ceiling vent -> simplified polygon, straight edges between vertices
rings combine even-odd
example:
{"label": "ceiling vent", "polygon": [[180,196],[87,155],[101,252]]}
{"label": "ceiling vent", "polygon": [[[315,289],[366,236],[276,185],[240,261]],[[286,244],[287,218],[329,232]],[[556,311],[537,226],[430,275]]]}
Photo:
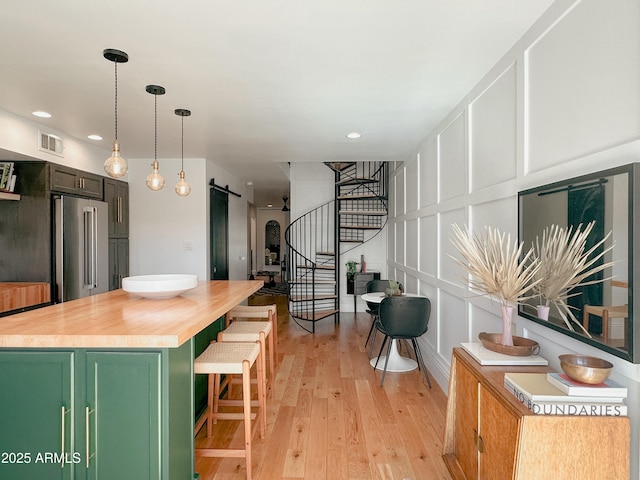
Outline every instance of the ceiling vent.
{"label": "ceiling vent", "polygon": [[38,149],[42,151],[56,155],[62,157],[64,156],[63,151],[63,143],[61,138],[55,135],[47,134],[39,131]]}

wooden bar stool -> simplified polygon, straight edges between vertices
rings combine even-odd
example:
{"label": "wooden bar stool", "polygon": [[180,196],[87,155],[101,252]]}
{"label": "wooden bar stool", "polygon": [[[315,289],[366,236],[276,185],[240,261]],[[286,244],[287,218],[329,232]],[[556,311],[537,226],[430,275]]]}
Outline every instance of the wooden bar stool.
{"label": "wooden bar stool", "polygon": [[[266,415],[265,395],[263,389],[264,385],[263,381],[257,381],[258,399],[257,411],[253,414],[251,402],[251,370],[255,363],[257,379],[263,378],[262,361],[257,361],[260,356],[260,345],[257,341],[253,343],[245,342],[212,342],[203,353],[194,360],[194,373],[199,374],[205,374],[209,375],[208,388],[208,405],[205,414],[196,426],[196,432],[207,422],[207,437],[211,436],[213,424],[219,420],[243,420],[244,426],[244,449],[218,448],[195,448],[195,454],[199,456],[214,457],[245,457],[246,479],[251,480],[251,456],[252,440],[258,427],[262,439],[265,435]],[[219,406],[228,405],[228,400],[220,399],[220,375],[242,375],[242,413],[220,412]]]}
{"label": "wooden bar stool", "polygon": [[270,364],[271,372],[275,372],[275,365],[277,361],[278,330],[277,321],[278,323],[277,310],[275,303],[270,305],[249,306],[241,305],[235,307],[227,313],[225,319],[227,328],[232,322],[237,320],[260,319],[264,319],[270,321],[272,325],[272,334],[274,338],[273,344],[274,348],[270,354]]}
{"label": "wooden bar stool", "polygon": [[[260,361],[262,362],[264,391],[266,393],[271,388],[274,376],[274,336],[271,334],[272,330],[272,323],[268,321],[240,321],[231,323],[226,329],[218,333],[217,342],[259,342],[260,346]],[[234,379],[233,376],[229,376],[225,383],[228,387],[229,396],[231,393],[231,385],[234,383],[240,383],[240,379]],[[267,337],[269,341],[270,365],[269,375],[267,375],[266,356],[267,358],[266,341]]]}

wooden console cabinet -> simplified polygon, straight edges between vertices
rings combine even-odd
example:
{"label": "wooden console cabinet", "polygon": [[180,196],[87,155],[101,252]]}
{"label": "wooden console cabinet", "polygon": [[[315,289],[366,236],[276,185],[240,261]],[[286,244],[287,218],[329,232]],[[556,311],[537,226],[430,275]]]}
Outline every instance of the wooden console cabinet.
{"label": "wooden console cabinet", "polygon": [[546,367],[482,366],[461,348],[455,348],[452,355],[443,456],[453,479],[533,480],[591,479],[629,480],[630,426],[629,417],[535,415],[520,402],[503,386],[504,372],[545,372],[550,370]]}

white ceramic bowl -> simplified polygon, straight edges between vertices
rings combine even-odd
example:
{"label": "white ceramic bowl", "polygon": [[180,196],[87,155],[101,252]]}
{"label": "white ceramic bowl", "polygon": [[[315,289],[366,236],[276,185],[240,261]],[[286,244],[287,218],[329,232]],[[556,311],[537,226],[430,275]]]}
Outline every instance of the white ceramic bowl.
{"label": "white ceramic bowl", "polygon": [[196,275],[181,274],[161,274],[157,275],[147,275],[127,277],[122,280],[122,289],[128,292],[145,298],[156,299],[166,299],[175,297],[197,286],[198,278]]}

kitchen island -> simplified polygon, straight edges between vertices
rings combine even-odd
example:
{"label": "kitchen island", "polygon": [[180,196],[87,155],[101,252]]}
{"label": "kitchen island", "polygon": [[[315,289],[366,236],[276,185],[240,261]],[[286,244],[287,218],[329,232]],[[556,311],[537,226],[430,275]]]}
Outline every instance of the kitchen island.
{"label": "kitchen island", "polygon": [[208,281],[175,298],[163,300],[144,299],[118,290],[0,318],[0,435],[0,478],[95,479],[129,478],[193,480],[193,464],[194,379],[193,368],[195,336],[260,288],[261,281]]}

